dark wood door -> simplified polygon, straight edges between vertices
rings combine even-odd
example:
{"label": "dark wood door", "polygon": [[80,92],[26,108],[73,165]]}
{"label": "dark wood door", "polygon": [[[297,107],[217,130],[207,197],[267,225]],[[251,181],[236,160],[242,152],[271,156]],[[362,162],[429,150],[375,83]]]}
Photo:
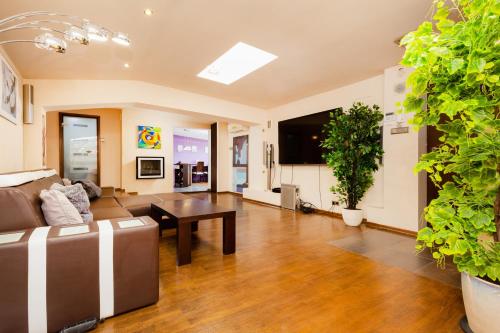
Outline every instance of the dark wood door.
{"label": "dark wood door", "polygon": [[217,169],[218,171],[217,162],[217,136],[218,138],[217,129],[217,123],[213,123],[212,125],[211,123],[211,133],[210,131],[211,139],[211,145],[210,168],[210,192],[212,192],[216,193],[217,191]]}

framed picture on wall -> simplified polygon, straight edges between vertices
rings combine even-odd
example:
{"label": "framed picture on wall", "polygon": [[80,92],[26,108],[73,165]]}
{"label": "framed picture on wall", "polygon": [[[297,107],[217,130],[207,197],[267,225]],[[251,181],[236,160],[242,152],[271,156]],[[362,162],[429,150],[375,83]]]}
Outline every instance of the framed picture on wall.
{"label": "framed picture on wall", "polygon": [[18,81],[13,70],[7,63],[4,59],[0,57],[0,80],[1,84],[0,103],[0,116],[1,116],[14,123],[17,123],[17,112],[18,96],[17,97],[18,88],[17,90]]}
{"label": "framed picture on wall", "polygon": [[233,167],[247,167],[248,165],[248,135],[244,136],[233,137]]}
{"label": "framed picture on wall", "polygon": [[161,149],[161,128],[157,127],[149,126],[145,126],[139,125],[137,135],[138,144],[138,148],[147,149]]}

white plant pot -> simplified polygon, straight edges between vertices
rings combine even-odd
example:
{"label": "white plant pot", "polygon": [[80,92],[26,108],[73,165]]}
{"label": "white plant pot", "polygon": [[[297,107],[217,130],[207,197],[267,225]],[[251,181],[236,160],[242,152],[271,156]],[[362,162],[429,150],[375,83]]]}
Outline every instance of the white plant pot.
{"label": "white plant pot", "polygon": [[499,332],[500,328],[500,286],[462,272],[461,277],[462,290],[464,303],[469,326],[474,333],[484,333]]}
{"label": "white plant pot", "polygon": [[342,216],[344,221],[346,225],[353,226],[359,226],[361,223],[363,219],[363,211],[360,209],[353,209],[355,210],[350,209],[342,208]]}

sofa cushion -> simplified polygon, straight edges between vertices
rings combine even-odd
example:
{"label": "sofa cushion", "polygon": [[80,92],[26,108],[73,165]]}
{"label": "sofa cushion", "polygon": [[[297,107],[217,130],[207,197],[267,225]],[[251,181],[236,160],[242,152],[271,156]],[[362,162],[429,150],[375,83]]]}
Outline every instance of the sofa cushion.
{"label": "sofa cushion", "polygon": [[92,214],[89,209],[90,205],[88,197],[86,193],[81,184],[70,185],[66,186],[56,183],[55,183],[49,188],[52,190],[56,190],[62,192],[76,208],[81,216],[84,223],[90,223],[93,219]]}
{"label": "sofa cushion", "polygon": [[91,209],[92,213],[93,213],[94,221],[110,219],[117,218],[132,217],[132,215],[127,209],[120,207],[111,207],[107,208],[99,208]]}
{"label": "sofa cushion", "polygon": [[151,204],[141,204],[143,205],[129,206],[125,208],[135,217],[144,216],[151,216]]}
{"label": "sofa cushion", "polygon": [[49,189],[52,184],[56,183],[63,184],[61,179],[57,174],[52,176],[32,181],[28,183],[14,187],[19,190],[22,191],[31,204],[37,216],[43,225],[47,225],[41,207],[42,202],[39,195],[43,189]]}
{"label": "sofa cushion", "polygon": [[90,202],[90,208],[91,210],[101,208],[106,208],[121,207],[115,198],[111,197],[101,197],[99,198],[94,200]]}
{"label": "sofa cushion", "polygon": [[150,206],[152,202],[153,203],[157,203],[162,201],[159,197],[152,195],[130,195],[132,196],[128,196],[118,197],[116,198],[120,205],[123,207],[127,208],[131,206],[138,206],[142,205],[145,206]]}
{"label": "sofa cushion", "polygon": [[115,195],[115,188],[113,187],[108,186],[106,187],[101,187],[101,194],[100,198],[107,197],[114,197]]}
{"label": "sofa cushion", "polygon": [[75,207],[63,193],[57,190],[41,190],[40,196],[42,203],[41,207],[46,221],[50,226],[55,226],[73,224],[80,224],[84,222],[78,211]]}
{"label": "sofa cushion", "polygon": [[77,180],[74,182],[75,184],[80,183],[86,192],[90,200],[96,199],[96,198],[100,197],[102,193],[102,189],[93,182],[91,180],[85,179],[83,180]]}
{"label": "sofa cushion", "polygon": [[23,192],[16,188],[0,188],[0,213],[0,232],[4,232],[39,227],[45,225],[45,221],[39,218],[30,202]]}

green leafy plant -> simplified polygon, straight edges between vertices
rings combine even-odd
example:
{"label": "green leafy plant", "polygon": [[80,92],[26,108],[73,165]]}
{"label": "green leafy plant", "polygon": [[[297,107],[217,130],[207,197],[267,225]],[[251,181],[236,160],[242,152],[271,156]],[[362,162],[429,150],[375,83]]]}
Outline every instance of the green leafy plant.
{"label": "green leafy plant", "polygon": [[326,139],[320,145],[328,150],[323,156],[337,180],[337,184],[331,188],[332,192],[338,194],[340,202],[346,204],[346,209],[356,209],[357,205],[373,182],[373,174],[378,168],[378,161],[382,158],[383,154],[379,122],[384,118],[377,105],[370,107],[357,101],[346,113],[341,108],[330,114],[330,121],[325,126]]}
{"label": "green leafy plant", "polygon": [[[429,225],[419,231],[417,249],[431,248],[433,257],[442,265],[446,257],[451,255],[459,270],[500,284],[500,222],[498,217],[500,205],[500,141],[499,98],[500,0],[453,0],[449,6],[443,1],[434,1],[434,22],[423,22],[417,30],[406,35],[400,43],[407,47],[401,64],[415,69],[408,78],[407,84],[411,91],[403,102],[403,111],[415,113],[412,122],[416,127],[434,126],[441,132],[440,145],[420,158],[415,171],[425,170],[439,189],[438,198],[434,199],[425,210],[425,219]],[[448,174],[452,180],[443,184],[443,174]]]}

